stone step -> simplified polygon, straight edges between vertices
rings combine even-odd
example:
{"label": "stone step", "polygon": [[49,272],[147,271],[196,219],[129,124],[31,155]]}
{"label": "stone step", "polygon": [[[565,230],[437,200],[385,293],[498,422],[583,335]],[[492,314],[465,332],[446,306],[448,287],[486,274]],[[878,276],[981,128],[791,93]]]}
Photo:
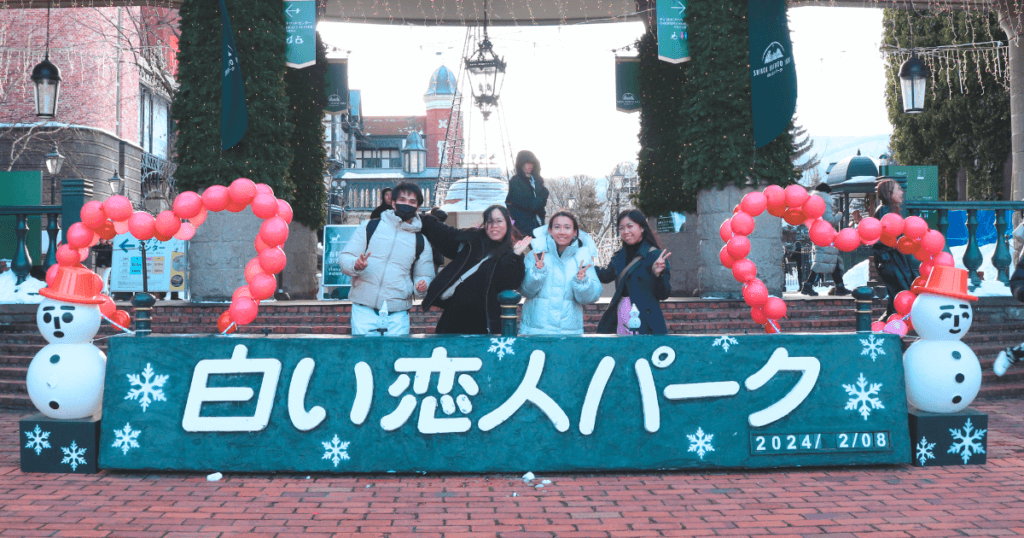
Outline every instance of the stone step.
{"label": "stone step", "polygon": [[0,408],[16,409],[28,411],[31,410],[36,410],[26,391],[21,393],[0,393]]}

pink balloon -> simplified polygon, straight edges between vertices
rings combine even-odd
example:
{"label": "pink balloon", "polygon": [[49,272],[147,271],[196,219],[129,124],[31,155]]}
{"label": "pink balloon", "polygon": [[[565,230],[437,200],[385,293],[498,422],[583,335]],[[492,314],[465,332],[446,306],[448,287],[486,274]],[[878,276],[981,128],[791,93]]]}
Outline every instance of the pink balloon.
{"label": "pink balloon", "polygon": [[78,250],[72,248],[67,244],[63,244],[58,247],[55,255],[59,265],[66,266],[74,266],[80,262],[80,254]]}
{"label": "pink balloon", "polygon": [[807,219],[806,215],[798,208],[793,209],[787,209],[783,215],[783,219],[788,223],[793,226],[797,226],[804,223]]}
{"label": "pink balloon", "polygon": [[114,223],[107,221],[102,228],[97,231],[98,236],[103,239],[108,240],[112,240],[117,234]]}
{"label": "pink balloon", "polygon": [[253,298],[257,300],[261,300],[268,299],[273,296],[277,288],[277,282],[275,277],[270,274],[261,273],[256,275],[248,287]]}
{"label": "pink balloon", "polygon": [[753,232],[755,225],[754,218],[742,211],[735,214],[731,219],[731,223],[730,225],[733,233],[737,235],[748,235]]}
{"label": "pink balloon", "polygon": [[786,203],[785,192],[783,188],[777,185],[770,185],[764,189],[763,194],[765,195],[767,203],[767,210],[770,215],[780,217],[784,214],[786,207]]}
{"label": "pink balloon", "polygon": [[808,199],[809,195],[803,186],[794,184],[787,186],[784,190],[785,201],[787,207],[792,209],[801,208]]}
{"label": "pink balloon", "polygon": [[894,237],[900,236],[903,232],[904,224],[903,219],[898,213],[888,213],[881,218],[880,221],[882,228],[882,236],[886,235]]}
{"label": "pink balloon", "polygon": [[750,253],[751,247],[751,241],[745,236],[739,235],[731,238],[726,246],[729,256],[737,260],[745,257]]}
{"label": "pink balloon", "polygon": [[922,277],[927,278],[931,271],[933,266],[933,262],[929,261],[921,263],[919,267],[919,272]]}
{"label": "pink balloon", "polygon": [[265,273],[272,274],[276,274],[281,272],[285,268],[287,260],[285,253],[279,248],[272,248],[268,247],[258,254],[258,258],[260,266]]}
{"label": "pink balloon", "polygon": [[[819,219],[812,224],[809,233],[809,237],[814,244],[820,247],[830,246],[837,234],[831,224],[823,220]],[[816,198],[821,199],[814,195],[811,199]]]}
{"label": "pink balloon", "polygon": [[103,209],[106,216],[115,222],[124,221],[131,217],[133,209],[131,202],[128,198],[120,195],[115,195],[103,202]]}
{"label": "pink balloon", "polygon": [[241,204],[246,207],[257,194],[257,189],[254,182],[246,178],[236,178],[228,188],[230,198],[237,204]]}
{"label": "pink balloon", "polygon": [[842,252],[851,252],[860,246],[861,242],[861,238],[856,229],[850,228],[846,228],[837,233],[833,240],[834,245]]}
{"label": "pink balloon", "polygon": [[288,224],[290,224],[293,218],[293,211],[289,203],[284,200],[278,199],[278,215]]}
{"label": "pink balloon", "polygon": [[288,223],[280,216],[276,216],[264,221],[260,228],[259,235],[266,244],[270,246],[276,246],[284,244],[288,236]]}
{"label": "pink balloon", "polygon": [[744,301],[752,307],[762,307],[767,301],[769,297],[768,291],[763,282],[758,279],[754,279],[749,284],[744,287],[743,292]]}
{"label": "pink balloon", "polygon": [[[914,251],[913,254],[914,258],[921,262],[931,261],[933,255],[929,253],[922,247],[921,247]],[[919,246],[920,247],[920,242],[918,242]]]}
{"label": "pink balloon", "polygon": [[155,218],[155,226],[157,234],[168,238],[174,236],[180,228],[182,223],[180,219],[171,211],[163,211]]}
{"label": "pink balloon", "polygon": [[740,282],[748,282],[756,277],[756,265],[751,260],[744,258],[735,261],[732,268],[733,275],[736,280]]}
{"label": "pink balloon", "polygon": [[66,239],[71,248],[76,249],[85,248],[89,247],[93,239],[96,235],[93,231],[82,222],[78,222],[71,225],[68,229],[66,235]]}
{"label": "pink balloon", "polygon": [[255,278],[259,274],[265,274],[263,270],[260,265],[258,258],[254,258],[247,263],[244,272],[244,277],[247,284],[251,284]]}
{"label": "pink balloon", "polygon": [[[79,255],[79,261],[80,263],[85,261],[88,257],[90,252],[90,248],[82,248],[77,250],[77,251]],[[96,275],[97,277],[98,279],[98,275]]]}
{"label": "pink balloon", "polygon": [[904,225],[903,234],[911,239],[918,240],[928,231],[928,224],[923,218],[916,216],[908,216],[904,221]]}
{"label": "pink balloon", "polygon": [[899,238],[896,245],[897,250],[901,253],[906,255],[910,255],[919,250],[919,243],[908,237],[904,236]]}
{"label": "pink balloon", "polygon": [[238,213],[244,210],[248,207],[248,203],[237,202],[234,200],[230,200],[225,209],[230,212],[234,213]]}
{"label": "pink balloon", "polygon": [[80,212],[81,221],[92,230],[97,231],[104,226],[107,221],[106,215],[104,211],[102,203],[97,201],[89,201],[84,204]]}
{"label": "pink balloon", "polygon": [[721,225],[719,231],[720,236],[723,242],[728,242],[730,238],[734,235],[731,228],[731,219],[726,219]]}
{"label": "pink balloon", "polygon": [[882,225],[878,220],[872,217],[868,217],[861,220],[857,229],[862,240],[866,245],[877,241],[881,237],[882,231]]}
{"label": "pink balloon", "polygon": [[251,207],[254,214],[258,217],[265,220],[278,214],[279,208],[277,201],[278,200],[271,195],[265,194],[257,194],[253,199],[251,203]]}
{"label": "pink balloon", "polygon": [[179,194],[175,199],[173,203],[173,213],[180,219],[190,219],[198,214],[203,208],[203,203],[202,199],[197,193],[190,191],[186,191]]}
{"label": "pink balloon", "polygon": [[762,308],[766,316],[770,319],[777,320],[785,317],[787,312],[787,305],[781,298],[775,297],[769,297]]}
{"label": "pink balloon", "polygon": [[[59,267],[63,264],[57,263],[59,264],[54,264],[46,271],[45,281],[48,287],[53,285],[53,282]],[[59,253],[59,247],[58,250]]]}
{"label": "pink balloon", "polygon": [[268,185],[264,183],[256,184],[256,188],[257,194],[266,194],[274,197],[274,192],[272,188]]}
{"label": "pink balloon", "polygon": [[923,249],[930,254],[935,255],[942,251],[945,245],[945,239],[942,234],[942,233],[936,230],[928,230],[921,238],[920,242]]}
{"label": "pink balloon", "polygon": [[117,221],[113,223],[114,228],[117,234],[124,234],[129,232],[129,225],[127,219],[122,221]]}
{"label": "pink balloon", "polygon": [[258,314],[258,305],[256,301],[248,297],[241,297],[233,301],[229,309],[230,316],[235,323],[239,325],[246,325],[254,321]]}
{"label": "pink balloon", "polygon": [[731,269],[734,265],[735,259],[730,256],[728,252],[727,246],[723,246],[719,253],[720,261],[724,267]]}
{"label": "pink balloon", "polygon": [[257,236],[254,242],[254,246],[257,252],[260,253],[267,249],[272,247],[268,246],[257,234]]}
{"label": "pink balloon", "polygon": [[947,252],[941,252],[933,256],[932,262],[933,266],[942,266],[955,267],[955,261],[951,253]]}
{"label": "pink balloon", "polygon": [[802,206],[803,211],[806,216],[811,219],[816,219],[820,218],[824,215],[826,208],[826,204],[823,198],[819,196],[809,196]]}
{"label": "pink balloon", "polygon": [[202,195],[203,206],[209,211],[217,212],[222,211],[226,208],[230,200],[227,187],[220,185],[214,185],[207,188]]}
{"label": "pink balloon", "polygon": [[762,308],[758,307],[751,307],[751,317],[755,323],[762,325],[766,324],[768,321],[768,319],[764,312]]}
{"label": "pink balloon", "polygon": [[240,297],[251,298],[251,292],[247,285],[245,286],[241,286],[236,289],[233,293],[232,298],[232,302],[236,301]]}
{"label": "pink balloon", "polygon": [[748,214],[755,217],[764,212],[768,204],[768,198],[761,192],[750,192],[745,195],[742,200],[740,206],[743,211]]}
{"label": "pink balloon", "polygon": [[195,227],[191,223],[187,222],[183,222],[180,227],[178,231],[174,234],[174,238],[181,240],[186,241],[190,240],[195,234]]}
{"label": "pink balloon", "polygon": [[895,248],[898,240],[897,236],[893,236],[883,233],[880,238],[880,242],[885,245],[891,247]]}
{"label": "pink balloon", "polygon": [[872,332],[877,333],[882,332],[885,326],[885,322],[879,321],[874,321],[876,322],[872,322],[871,327]]}
{"label": "pink balloon", "polygon": [[109,317],[116,311],[116,306],[110,297],[105,295],[101,295],[102,303],[100,303],[99,308],[102,314]]}
{"label": "pink balloon", "polygon": [[208,216],[208,211],[204,206],[197,215],[189,220],[196,229],[204,223]]}
{"label": "pink balloon", "polygon": [[129,230],[134,237],[142,241],[152,239],[155,233],[155,221],[153,217],[147,213],[139,211],[135,213],[130,217],[128,222],[129,226]]}

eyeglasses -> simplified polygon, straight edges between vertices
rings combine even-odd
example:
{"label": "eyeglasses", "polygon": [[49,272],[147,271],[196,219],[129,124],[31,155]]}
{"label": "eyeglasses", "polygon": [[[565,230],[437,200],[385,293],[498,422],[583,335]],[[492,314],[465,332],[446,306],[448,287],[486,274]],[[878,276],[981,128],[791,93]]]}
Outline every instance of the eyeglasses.
{"label": "eyeglasses", "polygon": [[502,226],[506,225],[504,220],[490,220],[492,221],[487,221],[485,224],[486,227],[495,227]]}

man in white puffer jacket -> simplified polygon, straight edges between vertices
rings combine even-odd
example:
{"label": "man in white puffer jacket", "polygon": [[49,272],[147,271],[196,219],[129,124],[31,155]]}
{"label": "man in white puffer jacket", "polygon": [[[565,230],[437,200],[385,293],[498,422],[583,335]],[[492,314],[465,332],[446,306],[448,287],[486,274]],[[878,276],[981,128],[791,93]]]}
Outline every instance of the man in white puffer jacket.
{"label": "man in white puffer jacket", "polygon": [[[393,190],[392,209],[383,212],[367,244],[367,227],[372,221],[364,222],[353,235],[340,255],[340,265],[343,273],[353,278],[349,298],[352,302],[351,326],[353,335],[373,334],[386,325],[388,336],[409,335],[409,318],[408,311],[411,307],[413,294],[421,296],[426,292],[434,274],[433,256],[429,241],[418,237],[422,225],[416,209],[423,203],[422,192],[415,183],[399,183]],[[386,324],[381,315],[385,305],[387,312]],[[417,243],[422,244],[422,251],[417,254]]]}
{"label": "man in white puffer jacket", "polygon": [[520,330],[520,334],[583,334],[583,306],[594,302],[601,296],[602,286],[593,267],[596,245],[588,233],[578,230],[578,221],[569,212],[560,212],[552,216],[549,226],[536,227],[531,245],[533,251],[525,258],[526,274],[520,291],[526,298]]}

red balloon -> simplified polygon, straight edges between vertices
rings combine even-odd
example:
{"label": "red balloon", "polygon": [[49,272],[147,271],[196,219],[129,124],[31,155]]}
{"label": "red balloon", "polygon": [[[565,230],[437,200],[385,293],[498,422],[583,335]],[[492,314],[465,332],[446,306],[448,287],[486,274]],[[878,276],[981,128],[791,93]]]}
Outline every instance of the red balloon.
{"label": "red balloon", "polygon": [[257,194],[266,194],[274,197],[274,192],[272,188],[268,185],[264,183],[256,184],[256,188]]}
{"label": "red balloon", "polygon": [[786,187],[784,191],[785,201],[788,208],[798,208],[802,207],[809,197],[809,195],[803,186],[794,184]]}
{"label": "red balloon", "polygon": [[787,209],[784,214],[783,217],[784,220],[791,225],[796,226],[804,223],[807,219],[806,215],[799,209]]}
{"label": "red balloon", "polygon": [[73,249],[88,248],[96,234],[82,222],[78,222],[71,225],[66,232],[66,241]]}
{"label": "red balloon", "polygon": [[163,211],[155,218],[155,226],[157,234],[163,236],[168,237],[168,239],[176,234],[181,227],[182,223],[180,219],[171,211]]}
{"label": "red balloon", "polygon": [[787,308],[786,304],[781,298],[775,297],[769,297],[762,308],[766,316],[770,319],[775,320],[783,318],[786,316]]}
{"label": "red balloon", "polygon": [[743,198],[740,205],[741,209],[748,214],[755,217],[764,212],[767,207],[768,201],[767,197],[761,192],[755,192],[746,193]]}
{"label": "red balloon", "polygon": [[103,208],[105,215],[113,221],[126,221],[132,214],[133,208],[130,200],[122,195],[115,195],[103,202]]}
{"label": "red balloon", "polygon": [[109,318],[116,310],[116,306],[110,297],[105,295],[101,295],[102,302],[99,306],[101,313]]}
{"label": "red balloon", "polygon": [[98,201],[89,201],[84,204],[80,212],[81,221],[88,227],[97,232],[108,220],[104,211],[102,203]]}
{"label": "red balloon", "polygon": [[292,220],[293,216],[293,211],[289,203],[284,200],[278,199],[278,214],[286,223],[290,224]]}
{"label": "red balloon", "polygon": [[807,217],[811,219],[816,219],[820,218],[824,215],[826,208],[826,204],[823,198],[819,196],[809,196],[802,206],[802,210]]}
{"label": "red balloon", "polygon": [[135,213],[128,220],[129,230],[134,237],[142,241],[148,240],[154,237],[155,229],[155,221],[153,217],[147,213],[139,211]]}
{"label": "red balloon", "polygon": [[754,218],[742,211],[735,213],[731,219],[730,226],[733,234],[740,235],[748,235],[753,232],[755,225]]}
{"label": "red balloon", "polygon": [[108,316],[112,321],[121,327],[125,329],[130,329],[131,322],[131,318],[128,312],[121,310],[117,310],[110,316]]}
{"label": "red balloon", "polygon": [[719,231],[720,236],[723,242],[728,242],[730,238],[734,235],[731,228],[731,219],[726,219],[721,225]]}
{"label": "red balloon", "polygon": [[728,253],[727,246],[723,246],[719,254],[720,261],[724,267],[731,269],[735,263],[735,259],[731,257]]}
{"label": "red balloon", "polygon": [[255,278],[257,274],[266,274],[261,267],[258,258],[254,258],[248,262],[244,270],[244,277],[247,284],[251,284]]}
{"label": "red balloon", "polygon": [[71,248],[68,244],[61,244],[57,249],[56,256],[59,265],[66,266],[74,266],[80,262],[80,254],[78,250]]}
{"label": "red balloon", "polygon": [[927,252],[933,255],[937,254],[942,251],[945,245],[945,239],[942,234],[942,233],[936,230],[928,230],[921,238],[920,242],[923,249]]}
{"label": "red balloon", "polygon": [[872,322],[871,327],[872,332],[879,333],[884,329],[885,325],[885,323],[881,321],[874,321],[876,322]]}
{"label": "red balloon", "polygon": [[770,334],[779,333],[781,328],[781,324],[777,319],[772,323],[767,323],[764,325],[765,333]]}
{"label": "red balloon", "polygon": [[851,252],[860,246],[861,239],[855,228],[846,228],[837,233],[833,240],[834,245],[842,252]]}
{"label": "red balloon", "polygon": [[916,216],[908,216],[904,221],[904,225],[903,234],[912,239],[920,239],[928,230],[928,224],[923,218]]}
{"label": "red balloon", "polygon": [[262,239],[257,235],[256,240],[255,238],[254,245],[257,253],[260,253],[267,249],[271,247],[262,241]]}
{"label": "red balloon", "polygon": [[193,227],[197,228],[204,223],[208,216],[208,211],[204,206],[197,215],[189,220]]}
{"label": "red balloon", "polygon": [[237,202],[233,200],[230,200],[225,209],[230,212],[234,213],[238,213],[242,211],[247,208],[249,204]]}
{"label": "red balloon", "polygon": [[752,307],[761,307],[765,304],[769,297],[767,289],[763,282],[758,279],[754,279],[749,284],[744,287],[743,292],[744,301]]}
{"label": "red balloon", "polygon": [[886,320],[887,324],[897,320],[900,320],[905,314],[894,313],[889,316]]}
{"label": "red balloon", "polygon": [[259,264],[263,272],[270,274],[276,274],[281,272],[286,265],[287,258],[284,252],[279,248],[268,247],[258,254],[258,258]]}
{"label": "red balloon", "polygon": [[895,248],[898,240],[897,236],[891,236],[884,233],[880,236],[880,240],[884,245]]}
{"label": "red balloon", "polygon": [[246,178],[238,178],[232,182],[228,188],[229,196],[236,204],[240,204],[244,207],[249,205],[258,192],[254,182]]}
{"label": "red balloon", "polygon": [[264,194],[257,194],[253,199],[251,203],[251,207],[254,214],[258,217],[265,220],[278,214],[279,207],[276,199],[272,195]]}
{"label": "red balloon", "polygon": [[931,271],[933,264],[931,261],[927,261],[921,263],[919,267],[919,272],[922,278],[927,278]]}
{"label": "red balloon", "polygon": [[117,234],[114,223],[107,221],[102,228],[97,231],[98,236],[102,239],[108,240],[112,240]]}
{"label": "red balloon", "polygon": [[57,263],[59,264],[54,264],[48,269],[46,273],[45,280],[47,286],[51,286],[56,275],[57,271],[61,264]]}
{"label": "red balloon", "polygon": [[746,257],[749,253],[751,249],[751,244],[749,239],[743,235],[739,235],[729,240],[728,244],[726,246],[729,256],[737,260]]}
{"label": "red balloon", "polygon": [[197,193],[190,191],[186,191],[179,194],[175,199],[172,206],[173,212],[179,219],[190,219],[196,216],[203,207],[203,200]]}
{"label": "red balloon", "polygon": [[183,222],[178,232],[174,234],[174,238],[181,240],[188,241],[194,236],[196,231],[194,226],[188,222]]}
{"label": "red balloon", "polygon": [[222,334],[230,334],[237,331],[237,325],[234,325],[229,311],[224,311],[219,317],[217,323],[218,332]]}
{"label": "red balloon", "polygon": [[284,244],[287,239],[289,230],[287,222],[279,215],[266,220],[261,224],[259,235],[266,244],[270,246],[276,246]]}
{"label": "red balloon", "polygon": [[918,261],[923,262],[929,261],[932,259],[932,255],[927,252],[924,248],[920,247],[920,243],[918,241],[919,248],[913,252],[913,255]]}
{"label": "red balloon", "polygon": [[780,217],[784,214],[786,207],[785,190],[777,185],[770,185],[764,189],[763,194],[765,195],[767,202],[767,212],[773,216]]}
{"label": "red balloon", "polygon": [[270,274],[260,273],[255,276],[252,282],[248,286],[252,297],[257,300],[261,300],[268,299],[273,296],[277,288],[277,282],[275,277]]}
{"label": "red balloon", "polygon": [[755,263],[746,258],[743,258],[735,261],[732,268],[733,275],[736,280],[740,282],[748,282],[756,277],[757,269]]}
{"label": "red balloon", "polygon": [[882,225],[878,220],[872,217],[868,217],[861,220],[857,228],[859,234],[862,240],[866,244],[871,244],[877,241],[881,237],[882,231]]}
{"label": "red balloon", "polygon": [[[809,236],[812,242],[819,247],[823,247],[830,246],[837,234],[835,230],[830,223],[819,219],[810,227]],[[816,195],[811,198],[818,198]]]}
{"label": "red balloon", "polygon": [[733,214],[735,214],[741,210],[741,206],[742,205],[739,204],[735,205],[732,211]]}
{"label": "red balloon", "polygon": [[903,233],[904,225],[903,218],[897,213],[888,213],[880,219],[883,236],[887,235],[897,237]]}
{"label": "red balloon", "polygon": [[945,252],[941,252],[936,254],[931,261],[933,266],[942,266],[955,267],[955,261],[951,253]]}
{"label": "red balloon", "polygon": [[906,255],[911,255],[918,251],[920,246],[918,242],[904,235],[903,237],[899,238],[896,245],[898,251]]}
{"label": "red balloon", "polygon": [[174,236],[172,235],[163,235],[158,231],[154,233],[154,237],[157,241],[164,242],[170,241]]}
{"label": "red balloon", "polygon": [[217,212],[222,211],[226,208],[230,200],[227,187],[220,185],[214,185],[207,188],[202,195],[203,206],[209,211]]}
{"label": "red balloon", "polygon": [[898,293],[893,300],[895,309],[901,316],[909,314],[913,305],[913,303],[917,296],[911,290],[905,290]]}
{"label": "red balloon", "polygon": [[751,317],[755,323],[762,325],[766,324],[768,320],[767,316],[763,312],[762,308],[756,307],[751,307]]}
{"label": "red balloon", "polygon": [[927,278],[924,276],[920,276],[916,278],[915,279],[913,283],[912,282],[911,288],[918,287],[922,287],[926,285]]}
{"label": "red balloon", "polygon": [[234,291],[232,297],[232,302],[236,301],[240,297],[251,298],[251,292],[247,285],[245,286],[241,286]]}
{"label": "red balloon", "polygon": [[233,301],[229,308],[229,312],[232,319],[239,325],[246,325],[254,321],[258,314],[258,305],[256,301],[248,297],[241,297]]}

